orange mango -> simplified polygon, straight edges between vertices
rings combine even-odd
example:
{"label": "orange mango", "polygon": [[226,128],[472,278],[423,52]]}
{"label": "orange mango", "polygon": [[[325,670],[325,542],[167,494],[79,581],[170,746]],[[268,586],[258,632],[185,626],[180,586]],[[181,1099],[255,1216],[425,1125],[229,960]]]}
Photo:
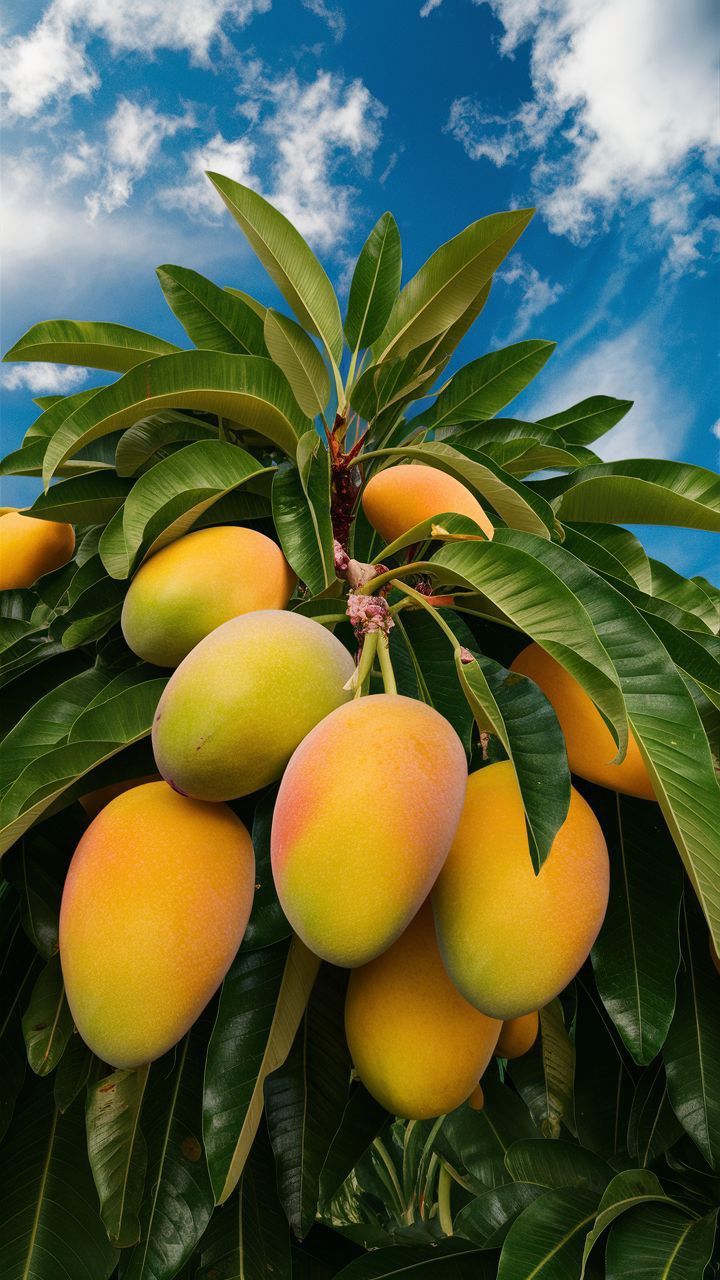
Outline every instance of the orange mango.
{"label": "orange mango", "polygon": [[554,659],[534,642],[523,650],[511,664],[511,669],[531,678],[542,690],[554,708],[565,739],[570,770],[582,778],[622,793],[650,800],[656,798],[635,738],[630,731],[626,758],[619,764],[612,764],[617,748],[611,734],[594,703],[578,682]]}
{"label": "orange mango", "polygon": [[514,1059],[524,1055],[531,1049],[537,1038],[539,1026],[539,1020],[537,1010],[527,1014],[503,1023],[495,1052],[496,1056],[508,1059]]}
{"label": "orange mango", "polygon": [[246,828],[227,806],[207,804],[178,796],[163,781],[135,787],[114,798],[90,824],[73,855],[63,892],[60,917],[60,955],[68,1003],[79,1033],[96,1055],[114,1067],[133,1067],[158,1058],[182,1038],[218,988],[238,949],[249,919],[254,893],[254,859],[252,843]]}
{"label": "orange mango", "polygon": [[39,577],[63,566],[72,558],[75,545],[73,525],[28,516],[13,508],[6,508],[0,515],[0,590],[19,589],[32,586]]}
{"label": "orange mango", "polygon": [[399,939],[376,960],[352,971],[347,992],[345,1021],[348,1044],[355,1068],[367,1089],[389,1112],[410,1119],[425,1119],[448,1113],[473,1095],[493,1053],[502,1024],[482,1014],[463,998],[447,975],[438,950],[431,907],[426,903]]}
{"label": "orange mango", "polygon": [[542,1008],[573,979],[590,952],[605,916],[609,886],[609,860],[602,829],[588,804],[573,787],[567,816],[538,875],[530,860],[523,805],[513,765],[505,760],[470,774],[464,807],[451,850],[432,893],[440,948],[449,974],[465,998],[486,1014],[508,1021]]}
{"label": "orange mango", "polygon": [[253,529],[233,526],[219,526],[195,531],[163,548],[143,563],[133,579],[123,605],[121,624],[127,644],[140,658],[160,666],[175,667],[207,635],[221,624],[235,617],[256,610],[285,609],[297,580],[278,545],[263,534]]}
{"label": "orange mango", "polygon": [[296,747],[316,724],[353,695],[344,687],[356,669],[352,655],[330,631],[310,618],[283,609],[252,612],[222,624],[200,642],[174,672],[159,701],[152,732],[153,749],[160,774],[180,793],[208,800],[226,800],[250,794],[278,778]]}
{"label": "orange mango", "polygon": [[477,499],[469,489],[454,477],[432,466],[411,464],[390,466],[372,476],[362,492],[362,504],[366,517],[380,535],[389,544],[423,521],[446,512],[471,517],[489,538],[493,538],[494,528]]}
{"label": "orange mango", "polygon": [[274,812],[271,845],[273,873],[280,902],[295,931],[313,952],[339,966],[363,965],[385,950],[404,930],[428,894],[448,852],[463,803],[467,773],[465,753],[454,729],[437,711],[422,702],[399,695],[378,694],[354,700],[326,717],[304,740],[293,755],[283,777]]}

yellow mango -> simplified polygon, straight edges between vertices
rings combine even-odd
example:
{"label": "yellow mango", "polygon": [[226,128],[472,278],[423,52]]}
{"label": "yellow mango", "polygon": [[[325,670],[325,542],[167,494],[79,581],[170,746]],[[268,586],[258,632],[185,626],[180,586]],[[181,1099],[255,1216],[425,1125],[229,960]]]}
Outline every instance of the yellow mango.
{"label": "yellow mango", "polygon": [[73,525],[28,516],[13,508],[6,508],[0,515],[0,590],[19,589],[32,586],[39,577],[63,566],[72,558],[75,545]]}
{"label": "yellow mango", "polygon": [[489,538],[493,538],[494,528],[474,494],[456,478],[432,466],[412,464],[390,466],[372,476],[362,492],[362,504],[366,517],[387,543],[391,543],[424,520],[446,513],[463,515],[473,519]]}

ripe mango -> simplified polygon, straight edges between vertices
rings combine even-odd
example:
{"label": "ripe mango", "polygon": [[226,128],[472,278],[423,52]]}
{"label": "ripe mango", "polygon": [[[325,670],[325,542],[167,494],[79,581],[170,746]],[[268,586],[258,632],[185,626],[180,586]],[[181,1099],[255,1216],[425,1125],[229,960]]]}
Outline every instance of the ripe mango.
{"label": "ripe mango", "polygon": [[88,817],[93,820],[101,810],[115,798],[125,792],[142,784],[160,780],[158,773],[128,780],[115,782],[94,790],[79,797],[79,802]]}
{"label": "ripe mango", "polygon": [[278,778],[296,747],[316,724],[352,696],[343,687],[354,672],[354,659],[337,638],[320,624],[295,612],[271,610],[251,612],[221,625],[193,649],[173,674],[159,702],[152,731],[153,748],[159,772],[179,792],[202,799],[225,800],[250,794]]}
{"label": "ripe mango", "polygon": [[440,949],[450,976],[467,1000],[489,1015],[509,1021],[543,1007],[571,981],[587,957],[603,921],[608,900],[609,870],[607,847],[598,821],[587,803],[573,787],[568,814],[537,877],[531,863],[522,801],[513,765],[505,760],[470,774],[464,807],[452,847],[432,893]]}
{"label": "ripe mango", "polygon": [[539,1020],[537,1010],[517,1018],[504,1022],[500,1034],[495,1051],[496,1056],[508,1059],[514,1059],[524,1055],[531,1049],[537,1038],[539,1026]]}
{"label": "ripe mango", "polygon": [[534,642],[523,650],[511,664],[511,669],[529,677],[540,687],[553,706],[565,738],[569,766],[572,772],[587,780],[622,793],[650,800],[656,798],[634,735],[630,732],[626,757],[619,765],[611,763],[618,750],[611,734],[594,703],[578,682],[554,659]]}
{"label": "ripe mango", "polygon": [[181,538],[160,550],[142,565],[133,580],[124,601],[121,624],[127,644],[142,659],[160,666],[175,667],[210,632],[226,621],[255,610],[283,609],[290,599],[296,579],[279,546],[269,538],[254,529],[231,526],[201,529]]}
{"label": "ripe mango", "polygon": [[378,958],[351,973],[347,994],[345,1019],[348,1047],[361,1080],[376,1100],[394,1114],[410,1119],[426,1119],[448,1113],[473,1094],[495,1048],[501,1023],[482,1014],[463,998],[447,975],[438,950],[431,906],[426,902],[401,937]]}
{"label": "ripe mango", "polygon": [[465,753],[454,729],[437,711],[422,702],[399,695],[378,694],[357,699],[333,712],[312,731],[296,750],[284,774],[275,807],[271,843],[273,873],[280,902],[295,931],[313,952],[337,965],[351,967],[367,963],[390,946],[408,924],[428,894],[445,859],[462,809],[467,773]]}
{"label": "ripe mango", "polygon": [[249,918],[254,892],[254,858],[251,838],[240,820],[225,805],[211,805],[178,796],[163,781],[135,787],[112,800],[91,823],[73,855],[63,892],[60,917],[60,955],[68,1002],[78,1031],[95,1054],[114,1067],[132,1067],[156,1059],[174,1045],[192,1025],[222,981],[240,945]]}
{"label": "ripe mango", "polygon": [[73,525],[27,516],[12,508],[6,508],[0,515],[0,590],[30,588],[39,577],[63,566],[72,558],[75,545]]}
{"label": "ripe mango", "polygon": [[363,490],[362,503],[366,517],[387,543],[393,542],[417,524],[434,516],[449,513],[464,515],[474,520],[491,540],[495,529],[477,499],[469,489],[454,477],[432,466],[412,464],[388,467],[372,476]]}

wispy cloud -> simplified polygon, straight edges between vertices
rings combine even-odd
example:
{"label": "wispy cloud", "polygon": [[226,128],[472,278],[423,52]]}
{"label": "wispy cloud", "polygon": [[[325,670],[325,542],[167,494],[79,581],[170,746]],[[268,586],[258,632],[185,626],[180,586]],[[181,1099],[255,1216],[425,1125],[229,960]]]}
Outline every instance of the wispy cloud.
{"label": "wispy cloud", "polygon": [[[494,114],[482,100],[460,97],[452,103],[447,127],[471,157],[502,165],[523,155],[536,156],[530,179],[549,228],[581,244],[625,206],[646,202],[653,207],[652,226],[668,243],[675,235],[693,235],[702,194],[681,185],[689,164],[712,165],[717,158],[720,136],[717,102],[716,38],[711,0],[676,0],[660,5],[651,0],[506,0],[474,0],[489,3],[504,27],[499,50],[511,57],[522,43],[529,42],[533,96],[507,115]],[[675,252],[693,258],[682,241]]]}
{"label": "wispy cloud", "polygon": [[100,182],[96,188],[86,194],[85,203],[90,220],[94,220],[100,211],[109,213],[128,203],[136,181],[144,176],[157,156],[164,140],[175,135],[178,131],[194,127],[196,121],[189,111],[179,117],[161,113],[151,104],[144,106],[125,97],[121,97],[106,124],[106,141],[103,148],[98,148],[102,157]]}
{"label": "wispy cloud", "polygon": [[337,6],[331,5],[325,0],[302,0],[303,7],[324,21],[327,25],[336,42],[341,41],[345,33],[346,23],[343,11]]}
{"label": "wispy cloud", "polygon": [[678,457],[693,421],[694,411],[690,397],[678,387],[654,338],[655,330],[652,320],[648,319],[602,341],[564,367],[562,351],[558,352],[542,381],[540,395],[532,397],[527,408],[523,407],[522,414],[535,420],[566,408],[592,394],[603,394],[634,400],[633,406],[625,418],[606,436],[591,447],[606,460],[642,457]]}
{"label": "wispy cloud", "polygon": [[100,75],[92,59],[91,44],[97,37],[107,43],[113,55],[132,51],[148,57],[160,49],[186,51],[194,63],[207,66],[213,44],[222,39],[227,29],[244,27],[254,15],[269,11],[272,0],[152,0],[51,0],[36,25],[27,34],[11,36],[5,43],[0,83],[10,115],[30,119],[75,97],[88,97],[100,86]]}
{"label": "wispy cloud", "polygon": [[564,290],[562,285],[543,276],[536,267],[529,263],[519,254],[515,254],[508,261],[507,265],[498,272],[498,278],[514,292],[519,294],[520,300],[507,341],[514,341],[524,336],[535,318],[542,314],[560,298]]}
{"label": "wispy cloud", "polygon": [[85,382],[88,375],[87,369],[78,367],[58,365],[42,362],[9,366],[0,370],[0,386],[7,391],[27,390],[34,395],[43,394],[66,394],[77,389]]}
{"label": "wispy cloud", "polygon": [[347,179],[348,161],[365,176],[380,141],[385,108],[358,78],[349,82],[341,75],[320,70],[313,81],[302,81],[294,72],[273,80],[264,70],[255,67],[241,100],[240,113],[249,122],[243,135],[233,140],[218,134],[208,144],[194,149],[186,155],[186,174],[180,181],[159,191],[159,198],[166,206],[176,206],[193,215],[219,219],[223,207],[204,176],[204,169],[215,169],[260,191],[287,216],[316,248],[327,250],[337,246],[351,225],[356,189]]}

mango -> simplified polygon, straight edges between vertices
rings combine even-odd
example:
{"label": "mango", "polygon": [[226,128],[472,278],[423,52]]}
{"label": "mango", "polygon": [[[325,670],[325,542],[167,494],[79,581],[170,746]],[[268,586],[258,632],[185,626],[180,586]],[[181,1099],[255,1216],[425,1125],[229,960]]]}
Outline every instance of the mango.
{"label": "mango", "polygon": [[462,807],[467,775],[465,752],[455,730],[436,710],[419,701],[396,694],[378,694],[357,699],[333,712],[308,735],[293,755],[283,777],[274,811],[271,839],[272,869],[280,902],[294,930],[314,953],[336,965],[352,967],[366,963],[384,951],[404,930],[428,894],[447,855]]}
{"label": "mango", "polygon": [[193,649],[170,678],[156,711],[152,734],[155,758],[160,773],[179,793],[209,800],[225,800],[247,795],[277,779],[297,746],[316,724],[353,695],[343,688],[354,672],[354,659],[337,638],[320,624],[295,612],[271,610],[251,612],[220,625]]}
{"label": "mango", "polygon": [[362,492],[362,505],[367,518],[386,543],[393,542],[422,521],[446,513],[460,514],[471,518],[491,540],[495,529],[482,507],[471,491],[454,477],[432,466],[411,464],[390,466],[371,477]]}
{"label": "mango", "polygon": [[450,1112],[471,1096],[479,1101],[475,1091],[495,1048],[501,1023],[480,1013],[461,996],[447,975],[438,950],[431,906],[426,903],[399,939],[377,959],[352,971],[347,992],[345,1021],[348,1046],[359,1077],[376,1100],[393,1114],[410,1119],[426,1119]]}
{"label": "mango", "polygon": [[142,784],[160,780],[158,774],[154,774],[127,780],[111,783],[80,796],[79,802],[88,817],[93,820],[101,810],[115,798],[125,792]]}
{"label": "mango", "polygon": [[227,806],[208,804],[178,796],[162,781],[130,789],[110,802],[90,824],[73,855],[64,887],[60,915],[60,957],[69,1007],[80,1035],[97,1056],[114,1067],[133,1067],[158,1058],[182,1038],[218,988],[236,953],[246,929],[253,900],[255,872],[252,843],[246,828]]}
{"label": "mango", "polygon": [[522,800],[513,765],[508,760],[482,768],[469,776],[465,803],[452,847],[432,894],[441,953],[450,976],[466,999],[486,1014],[508,1021],[542,1008],[572,980],[587,957],[604,920],[609,890],[608,852],[600,825],[585,799],[572,787],[569,811],[537,876],[531,863]]}
{"label": "mango", "polygon": [[529,677],[542,689],[554,709],[565,738],[569,766],[572,772],[589,781],[622,793],[649,800],[656,798],[634,735],[630,732],[626,757],[620,764],[612,764],[617,748],[611,734],[594,703],[578,682],[554,659],[534,642],[523,650],[511,664],[511,669]]}
{"label": "mango", "polygon": [[27,516],[10,507],[0,514],[0,590],[20,589],[32,586],[39,577],[63,566],[72,558],[75,542],[73,525]]}
{"label": "mango", "polygon": [[539,1020],[537,1010],[520,1017],[504,1022],[500,1034],[495,1051],[496,1056],[508,1059],[514,1059],[524,1055],[531,1049],[537,1038],[539,1026]]}
{"label": "mango", "polygon": [[123,605],[121,624],[127,645],[145,661],[164,667],[176,667],[203,638],[224,622],[254,610],[283,609],[288,603],[297,580],[278,545],[259,531],[243,527],[221,526],[195,531],[166,546],[142,564],[131,584]]}

